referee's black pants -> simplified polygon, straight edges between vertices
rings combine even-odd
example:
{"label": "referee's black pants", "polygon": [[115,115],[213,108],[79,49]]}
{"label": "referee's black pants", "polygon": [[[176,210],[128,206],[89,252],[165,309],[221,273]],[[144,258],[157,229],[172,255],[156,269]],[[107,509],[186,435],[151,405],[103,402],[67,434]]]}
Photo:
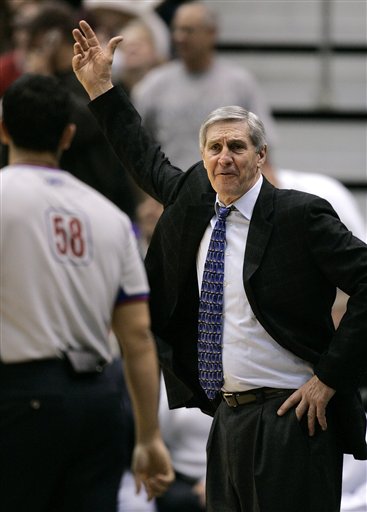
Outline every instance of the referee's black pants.
{"label": "referee's black pants", "polygon": [[124,445],[125,425],[121,399],[121,383],[113,365],[108,366],[103,373],[78,376],[72,373],[65,361],[60,360],[41,361],[0,366],[0,509],[5,512],[116,512],[118,491],[124,464]]}

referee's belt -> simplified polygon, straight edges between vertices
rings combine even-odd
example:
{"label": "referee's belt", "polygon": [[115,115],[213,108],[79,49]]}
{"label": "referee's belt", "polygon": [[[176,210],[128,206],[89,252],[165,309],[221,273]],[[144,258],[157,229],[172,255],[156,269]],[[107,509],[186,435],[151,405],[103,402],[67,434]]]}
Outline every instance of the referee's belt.
{"label": "referee's belt", "polygon": [[288,395],[296,390],[294,389],[285,389],[275,388],[263,387],[241,392],[221,392],[222,397],[229,407],[234,408],[243,405],[254,403],[262,403],[269,399]]}

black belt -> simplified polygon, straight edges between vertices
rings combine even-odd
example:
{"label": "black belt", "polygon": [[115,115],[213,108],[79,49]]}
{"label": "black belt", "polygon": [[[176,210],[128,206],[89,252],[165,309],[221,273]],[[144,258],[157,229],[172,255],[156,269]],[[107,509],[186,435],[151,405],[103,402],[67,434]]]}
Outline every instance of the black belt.
{"label": "black belt", "polygon": [[262,403],[269,399],[287,395],[295,391],[294,389],[284,389],[263,387],[241,392],[221,392],[222,397],[229,407],[235,408],[240,405],[244,405],[252,403]]}

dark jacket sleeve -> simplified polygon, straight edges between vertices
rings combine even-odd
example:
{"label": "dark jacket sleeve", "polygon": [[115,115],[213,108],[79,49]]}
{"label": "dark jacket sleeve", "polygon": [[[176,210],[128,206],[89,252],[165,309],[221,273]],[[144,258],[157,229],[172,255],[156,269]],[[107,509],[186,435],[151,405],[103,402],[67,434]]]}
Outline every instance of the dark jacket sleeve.
{"label": "dark jacket sleeve", "polygon": [[170,204],[174,199],[180,186],[180,182],[184,179],[184,172],[173,166],[157,144],[152,141],[142,126],[141,118],[124,91],[121,87],[115,87],[91,102],[90,107],[100,126],[113,148],[124,168],[132,177],[137,184],[146,192],[164,205]]}

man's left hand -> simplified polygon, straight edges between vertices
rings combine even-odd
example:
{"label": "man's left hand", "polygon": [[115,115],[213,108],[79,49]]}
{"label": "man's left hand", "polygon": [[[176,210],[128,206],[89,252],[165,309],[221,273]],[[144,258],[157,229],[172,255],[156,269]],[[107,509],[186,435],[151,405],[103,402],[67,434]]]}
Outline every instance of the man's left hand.
{"label": "man's left hand", "polygon": [[326,408],[330,400],[335,395],[335,390],[331,388],[319,380],[317,376],[314,376],[290,396],[281,406],[276,413],[280,416],[284,415],[289,409],[296,406],[295,413],[299,422],[306,412],[307,414],[307,419],[309,435],[313,437],[317,420],[322,430],[327,430]]}

